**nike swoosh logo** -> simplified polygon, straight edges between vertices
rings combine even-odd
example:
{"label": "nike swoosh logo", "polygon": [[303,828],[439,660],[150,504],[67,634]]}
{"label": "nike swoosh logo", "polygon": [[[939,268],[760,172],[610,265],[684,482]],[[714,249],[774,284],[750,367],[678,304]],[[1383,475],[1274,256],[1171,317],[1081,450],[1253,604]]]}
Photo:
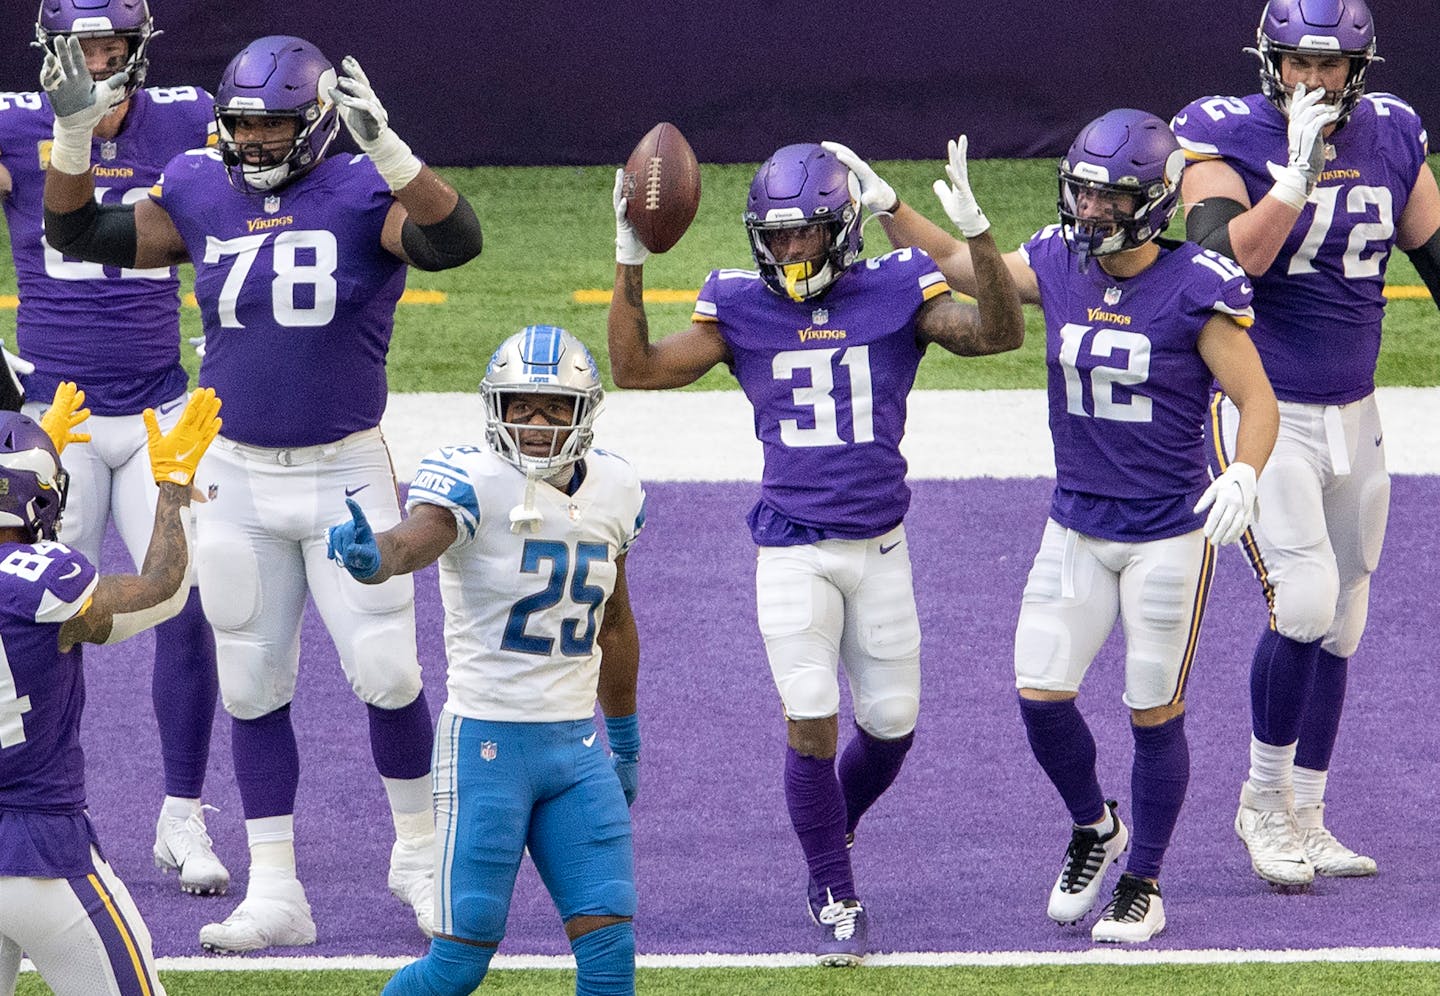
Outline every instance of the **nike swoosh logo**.
{"label": "nike swoosh logo", "polygon": [[77,576],[81,573],[82,567],[77,563],[72,563],[70,566],[70,570],[59,578],[60,581],[68,580]]}
{"label": "nike swoosh logo", "polygon": [[1383,438],[1383,434],[1375,436],[1375,444],[1377,447],[1381,446]]}
{"label": "nike swoosh logo", "polygon": [[188,460],[194,452],[194,447],[192,447],[183,452],[176,454],[175,460],[179,462],[184,462]]}
{"label": "nike swoosh logo", "polygon": [[167,414],[175,409],[185,403],[185,399],[180,399],[165,405],[161,405],[158,410],[160,414]]}
{"label": "nike swoosh logo", "polygon": [[1247,295],[1253,293],[1253,287],[1247,283],[1242,283],[1240,289],[1241,293]]}
{"label": "nike swoosh logo", "polygon": [[355,488],[345,488],[345,493],[346,497],[352,497],[369,486],[368,483]]}
{"label": "nike swoosh logo", "polygon": [[598,730],[589,735],[588,737],[582,738],[582,742],[586,748],[593,747],[598,733]]}
{"label": "nike swoosh logo", "polygon": [[902,541],[896,541],[888,545],[881,544],[879,548],[880,555],[884,555],[899,546]]}

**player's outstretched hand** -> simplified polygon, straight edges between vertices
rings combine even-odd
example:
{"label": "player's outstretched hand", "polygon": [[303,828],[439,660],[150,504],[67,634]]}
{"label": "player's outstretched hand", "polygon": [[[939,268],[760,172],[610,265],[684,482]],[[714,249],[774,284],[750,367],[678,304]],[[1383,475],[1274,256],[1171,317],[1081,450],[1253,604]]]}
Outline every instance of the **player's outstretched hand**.
{"label": "player's outstretched hand", "polygon": [[1200,513],[1210,509],[1204,528],[1205,537],[1217,547],[1236,542],[1258,519],[1257,475],[1253,467],[1246,463],[1237,461],[1230,464],[1224,473],[1213,481],[1197,502],[1193,512]]}
{"label": "player's outstretched hand", "polygon": [[218,415],[222,403],[212,388],[200,388],[192,394],[174,427],[164,434],[160,431],[154,409],[146,408],[143,417],[147,432],[149,457],[154,477],[158,484],[172,483],[188,487],[193,479],[198,464],[223,425]]}
{"label": "player's outstretched hand", "polygon": [[124,89],[129,77],[127,72],[119,72],[96,84],[87,67],[80,39],[74,35],[62,35],[55,40],[53,49],[47,49],[40,77],[41,85],[49,96],[57,127],[89,133],[114,106],[124,99]]}
{"label": "player's outstretched hand", "polygon": [[59,455],[69,443],[82,443],[91,441],[91,434],[73,432],[74,428],[84,422],[90,415],[90,409],[84,408],[85,394],[72,382],[60,382],[50,406],[42,416],[39,424],[51,439]]}
{"label": "player's outstretched hand", "polygon": [[835,155],[840,162],[850,169],[852,177],[852,195],[872,214],[891,214],[898,208],[899,199],[891,185],[880,177],[871,166],[845,145],[829,141],[822,141],[820,146]]}
{"label": "player's outstretched hand", "polygon": [[617,169],[615,184],[612,199],[616,221],[616,262],[625,265],[643,265],[651,253],[641,241],[627,214],[628,201],[623,192],[625,171],[623,167]]}
{"label": "player's outstretched hand", "polygon": [[947,146],[948,160],[945,170],[948,180],[936,180],[933,185],[934,191],[948,217],[966,239],[974,238],[989,230],[990,224],[975,198],[969,184],[967,158],[968,139],[964,134],[950,141]]}
{"label": "player's outstretched hand", "polygon": [[360,505],[353,499],[347,497],[346,502],[352,519],[329,528],[327,535],[327,557],[336,561],[358,580],[364,581],[375,576],[380,568],[380,553],[375,535]]}
{"label": "player's outstretched hand", "polygon": [[376,169],[392,191],[399,191],[409,184],[420,172],[422,164],[409,147],[388,125],[388,115],[357,60],[352,56],[346,56],[341,63],[343,73],[328,95],[336,102],[341,119],[361,150],[369,156]]}

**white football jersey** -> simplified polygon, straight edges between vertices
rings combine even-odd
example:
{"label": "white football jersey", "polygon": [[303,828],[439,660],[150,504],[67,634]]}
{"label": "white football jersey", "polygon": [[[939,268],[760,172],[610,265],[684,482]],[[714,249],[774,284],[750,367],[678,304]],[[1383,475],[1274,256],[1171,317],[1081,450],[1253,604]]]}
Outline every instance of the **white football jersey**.
{"label": "white football jersey", "polygon": [[615,558],[626,552],[644,525],[645,496],[635,470],[619,456],[593,448],[583,461],[584,478],[571,495],[537,480],[532,505],[542,518],[538,530],[511,531],[510,511],[525,502],[526,476],[487,447],[464,446],[436,450],[422,461],[410,486],[406,508],[428,503],[451,510],[460,529],[456,542],[439,558],[448,668],[446,709],[461,717],[496,721],[549,722],[588,718],[594,714],[601,652],[596,639],[616,578]]}

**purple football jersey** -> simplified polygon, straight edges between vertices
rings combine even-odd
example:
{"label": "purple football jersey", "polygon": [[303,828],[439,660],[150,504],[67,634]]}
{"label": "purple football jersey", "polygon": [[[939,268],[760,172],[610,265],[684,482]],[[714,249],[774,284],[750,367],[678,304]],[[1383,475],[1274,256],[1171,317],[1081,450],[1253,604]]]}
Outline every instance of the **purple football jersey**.
{"label": "purple football jersey", "polygon": [[[1255,281],[1255,342],[1279,399],[1314,404],[1346,404],[1372,394],[1380,342],[1385,274],[1397,226],[1421,169],[1425,168],[1426,136],[1418,115],[1401,99],[1384,93],[1367,95],[1328,143],[1325,168],[1313,194],[1271,267]],[[1252,204],[1259,202],[1273,186],[1272,170],[1288,162],[1287,123],[1281,113],[1260,94],[1244,98],[1210,97],[1192,102],[1174,118],[1174,129],[1190,160],[1223,160],[1242,177]]]}
{"label": "purple football jersey", "polygon": [[84,556],[57,542],[0,544],[0,663],[0,875],[59,877],[87,873],[92,832],[85,816],[84,756],[80,743],[80,723],[86,697],[80,648],[62,654],[58,649],[59,628],[86,604],[98,582],[96,569]]}
{"label": "purple football jersey", "polygon": [[1157,263],[1130,279],[1115,279],[1093,264],[1081,273],[1078,256],[1067,248],[1057,225],[1042,230],[1019,250],[1037,276],[1046,324],[1049,418],[1058,475],[1051,515],[1060,524],[1090,536],[1121,541],[1157,540],[1191,531],[1204,523],[1191,509],[1209,483],[1203,432],[1213,375],[1196,348],[1202,328],[1218,311],[1248,326],[1253,318],[1251,284],[1237,263],[1191,243],[1163,243]]}
{"label": "purple football jersey", "polygon": [[[36,372],[23,379],[30,399],[49,400],[60,380],[73,380],[85,391],[87,406],[97,415],[133,414],[183,394],[189,381],[180,363],[178,279],[174,268],[124,269],[66,258],[43,242],[42,192],[52,135],[53,114],[46,95],[34,93],[0,93],[0,161],[12,175],[13,192],[4,202],[20,299],[16,328],[20,354],[36,365]],[[171,158],[188,149],[204,147],[213,128],[213,102],[208,92],[192,87],[142,89],[134,95],[120,131],[113,140],[94,139],[91,152],[97,201],[107,204],[132,203],[144,197]]]}
{"label": "purple football jersey", "polygon": [[852,265],[823,297],[796,303],[772,292],[754,270],[713,270],[699,293],[693,320],[717,323],[734,359],[734,373],[755,411],[755,433],[764,446],[762,494],[750,517],[751,532],[759,545],[780,546],[809,543],[826,538],[870,538],[889,530],[904,518],[911,494],[905,480],[907,465],[899,449],[905,426],[907,401],[923,351],[914,322],[921,304],[950,290],[935,264],[922,250],[906,248]]}
{"label": "purple football jersey", "polygon": [[195,289],[207,342],[198,382],[215,390],[224,402],[223,436],[250,445],[285,448],[323,444],[379,424],[387,399],[385,364],[397,301],[404,290],[406,265],[379,244],[383,223],[395,200],[367,156],[327,157],[310,173],[264,197],[243,193],[232,187],[218,153],[212,151],[186,154],[172,160],[152,197],[167,211],[185,241],[196,269]]}

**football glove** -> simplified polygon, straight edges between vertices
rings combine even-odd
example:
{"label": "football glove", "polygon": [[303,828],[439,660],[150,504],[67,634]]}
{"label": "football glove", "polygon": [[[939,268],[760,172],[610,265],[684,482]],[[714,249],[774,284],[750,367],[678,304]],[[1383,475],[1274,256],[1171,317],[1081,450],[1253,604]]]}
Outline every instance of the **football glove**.
{"label": "football glove", "polygon": [[968,145],[967,136],[963,135],[948,142],[948,162],[945,169],[949,182],[938,180],[934,182],[933,189],[948,217],[965,238],[970,239],[983,234],[990,229],[990,223],[974,197],[968,181],[967,151]]}
{"label": "football glove", "polygon": [[124,89],[129,77],[127,72],[119,72],[96,84],[88,69],[80,39],[73,35],[62,35],[55,40],[53,49],[47,49],[40,77],[41,86],[48,94],[54,115],[53,136],[49,162],[58,171],[73,175],[89,172],[91,139],[95,127],[124,97]]}
{"label": "football glove", "polygon": [[341,67],[345,75],[339,77],[329,96],[337,105],[341,119],[359,147],[366,154],[392,191],[403,189],[420,173],[422,163],[388,125],[388,114],[380,102],[358,62],[353,56],[346,56],[342,61]]}
{"label": "football glove", "polygon": [[351,514],[351,521],[330,527],[327,534],[327,557],[336,561],[358,580],[364,581],[375,576],[380,568],[380,553],[375,535],[360,505],[354,499],[346,498],[346,504]]}
{"label": "football glove", "polygon": [[212,388],[202,388],[192,394],[174,427],[162,435],[154,409],[148,408],[143,412],[151,469],[157,484],[172,483],[188,487],[192,481],[198,464],[223,424],[218,414],[222,403]]}
{"label": "football glove", "polygon": [[8,350],[4,345],[4,341],[0,339],[0,359],[4,360],[0,368],[0,410],[20,411],[24,400],[24,390],[19,378],[34,372],[33,364]]}
{"label": "football glove", "polygon": [[605,717],[606,734],[612,753],[612,764],[619,780],[628,806],[632,806],[638,795],[639,783],[639,763],[640,741],[638,712],[622,717]]}
{"label": "football glove", "polygon": [[1323,130],[1335,122],[1339,114],[1338,106],[1321,103],[1326,93],[1323,88],[1307,90],[1303,83],[1296,86],[1289,100],[1287,134],[1290,161],[1285,167],[1268,166],[1275,182],[1271,193],[1292,208],[1302,210],[1324,167],[1326,144]]}
{"label": "football glove", "polygon": [[50,437],[58,455],[62,453],[67,444],[74,442],[88,442],[92,439],[90,433],[78,433],[71,431],[90,415],[89,409],[83,407],[86,395],[72,382],[61,382],[57,387],[52,403],[40,419],[40,426]]}
{"label": "football glove", "polygon": [[189,337],[188,342],[194,348],[196,356],[203,359],[206,353],[206,337],[203,335],[196,337]]}
{"label": "football glove", "polygon": [[845,145],[836,142],[822,141],[821,146],[836,156],[851,172],[851,195],[873,214],[891,214],[899,207],[899,199],[892,186],[882,179],[871,166]]}
{"label": "football glove", "polygon": [[1259,513],[1256,472],[1250,464],[1236,461],[1230,464],[1221,476],[1213,480],[1194,507],[1194,513],[1200,513],[1210,509],[1204,528],[1205,537],[1217,547],[1236,542],[1258,519]]}
{"label": "football glove", "polygon": [[624,195],[624,167],[617,169],[616,178],[612,199],[616,218],[616,262],[625,265],[643,265],[651,252],[643,245],[627,215],[628,200]]}

